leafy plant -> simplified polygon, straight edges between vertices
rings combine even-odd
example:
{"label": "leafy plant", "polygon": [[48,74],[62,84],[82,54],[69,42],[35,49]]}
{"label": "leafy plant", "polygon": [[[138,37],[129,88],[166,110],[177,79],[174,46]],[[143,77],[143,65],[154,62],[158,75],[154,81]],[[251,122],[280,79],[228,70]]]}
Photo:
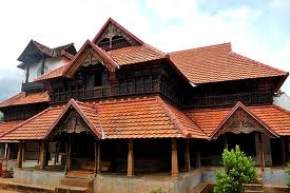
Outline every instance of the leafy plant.
{"label": "leafy plant", "polygon": [[290,185],[290,164],[289,162],[287,168],[286,172],[288,175],[288,182],[287,183],[289,187]]}
{"label": "leafy plant", "polygon": [[167,193],[164,191],[160,188],[159,188],[155,190],[150,191],[152,192],[150,193]]}
{"label": "leafy plant", "polygon": [[244,192],[243,183],[251,183],[255,181],[257,177],[256,169],[255,169],[253,160],[249,157],[245,155],[245,153],[240,150],[239,146],[236,146],[235,149],[229,150],[225,149],[222,155],[222,158],[224,167],[224,171],[217,172],[216,176],[216,180],[217,184],[214,188],[214,193],[240,193]]}

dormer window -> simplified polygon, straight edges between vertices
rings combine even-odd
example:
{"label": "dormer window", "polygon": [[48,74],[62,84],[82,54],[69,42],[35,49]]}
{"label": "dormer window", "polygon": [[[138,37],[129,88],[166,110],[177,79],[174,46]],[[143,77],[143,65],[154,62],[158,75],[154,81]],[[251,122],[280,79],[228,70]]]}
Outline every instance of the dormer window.
{"label": "dormer window", "polygon": [[98,46],[102,47],[103,49],[108,50],[120,48],[129,46],[131,45],[129,41],[124,38],[124,37],[120,35],[116,35],[110,38],[105,38],[101,40],[98,44]]}

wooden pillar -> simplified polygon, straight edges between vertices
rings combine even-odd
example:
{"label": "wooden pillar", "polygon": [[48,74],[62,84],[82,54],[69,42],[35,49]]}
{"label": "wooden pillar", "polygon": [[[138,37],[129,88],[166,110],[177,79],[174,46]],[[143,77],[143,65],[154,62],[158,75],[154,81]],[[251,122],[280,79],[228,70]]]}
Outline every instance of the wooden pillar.
{"label": "wooden pillar", "polygon": [[201,158],[200,153],[198,150],[196,153],[196,168],[200,168],[201,166]]}
{"label": "wooden pillar", "polygon": [[17,166],[18,168],[22,168],[22,157],[23,143],[21,142],[19,142],[18,146],[17,161]]}
{"label": "wooden pillar", "polygon": [[226,135],[224,135],[224,148],[227,149],[228,149],[228,139]]}
{"label": "wooden pillar", "polygon": [[133,141],[134,140],[130,139],[128,141],[128,149],[127,164],[127,176],[133,176],[134,174],[134,160],[133,145]]}
{"label": "wooden pillar", "polygon": [[99,141],[97,148],[97,170],[96,170],[99,175],[101,172],[101,141]]}
{"label": "wooden pillar", "polygon": [[263,134],[258,135],[260,136],[260,149],[261,147],[260,152],[261,157],[260,158],[260,166],[262,171],[264,171],[265,167],[265,156],[264,145],[265,145]]}
{"label": "wooden pillar", "polygon": [[285,160],[287,164],[289,161],[289,139],[286,135],[285,140]]}
{"label": "wooden pillar", "polygon": [[68,172],[71,168],[71,150],[72,138],[71,134],[69,134],[68,141],[68,143],[66,145],[66,161],[65,172]]}
{"label": "wooden pillar", "polygon": [[281,142],[281,151],[282,159],[281,157],[282,163],[284,166],[286,163],[286,153],[285,149],[286,151],[285,141],[283,137],[282,136],[280,140]]}
{"label": "wooden pillar", "polygon": [[94,143],[94,152],[95,166],[94,165],[95,174],[97,174],[98,168],[98,145],[96,140]]}
{"label": "wooden pillar", "polygon": [[4,157],[7,161],[9,159],[8,156],[8,143],[5,143],[4,156]]}
{"label": "wooden pillar", "polygon": [[188,170],[188,173],[191,169],[190,153],[190,143],[189,139],[186,139],[186,143],[185,146],[186,144],[185,151],[185,168],[187,172]]}
{"label": "wooden pillar", "polygon": [[40,170],[44,170],[47,165],[47,142],[45,141],[41,141],[40,144],[39,160],[39,168]]}
{"label": "wooden pillar", "polygon": [[22,147],[22,162],[26,161],[25,160],[25,144],[23,142]]}
{"label": "wooden pillar", "polygon": [[178,152],[177,143],[176,139],[172,139],[171,144],[171,152],[172,150],[171,155],[171,176],[173,177],[177,177],[179,175],[178,164]]}

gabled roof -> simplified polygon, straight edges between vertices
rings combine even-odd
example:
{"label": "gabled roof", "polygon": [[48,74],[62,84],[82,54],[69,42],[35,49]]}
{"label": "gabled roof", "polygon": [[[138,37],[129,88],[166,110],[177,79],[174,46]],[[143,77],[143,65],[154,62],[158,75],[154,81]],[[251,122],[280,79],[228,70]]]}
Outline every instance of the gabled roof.
{"label": "gabled roof", "polygon": [[200,84],[233,80],[249,79],[254,78],[268,77],[283,76],[288,76],[288,73],[267,65],[261,63],[243,56],[232,51],[230,43],[224,43],[215,45],[172,52],[168,54],[170,59],[185,76],[194,84]]}
{"label": "gabled roof", "polygon": [[71,62],[66,66],[63,72],[63,75],[67,77],[72,77],[76,71],[89,54],[91,54],[97,58],[98,58],[101,63],[106,66],[108,70],[114,72],[116,68],[119,68],[118,64],[114,62],[108,54],[103,50],[89,40],[87,40],[83,45]]}
{"label": "gabled roof", "polygon": [[181,111],[158,96],[153,97],[134,98],[111,100],[107,100],[96,103],[84,103],[72,100],[65,106],[50,107],[38,114],[22,123],[2,136],[0,140],[20,140],[43,139],[48,137],[50,133],[62,118],[69,108],[74,108],[82,117],[92,131],[95,131],[96,136],[101,136],[102,139],[154,138],[193,138],[208,139],[204,132],[190,119]]}
{"label": "gabled roof", "polygon": [[25,105],[30,104],[45,103],[49,102],[49,96],[47,92],[45,91],[41,91],[43,92],[37,92],[29,93],[21,92],[12,97],[0,102],[0,108],[11,106]]}
{"label": "gabled roof", "polygon": [[[272,133],[281,136],[290,136],[290,112],[287,111],[275,105],[260,105],[258,106],[246,106],[247,112],[262,124],[266,128]],[[240,108],[242,106],[237,106],[234,108],[207,108],[187,110],[185,111],[186,115],[190,117],[207,135],[207,136],[212,137],[215,132],[222,126],[236,108]]]}
{"label": "gabled roof", "polygon": [[67,112],[71,109],[73,109],[81,116],[83,120],[94,135],[99,138],[101,137],[101,132],[99,128],[96,128],[97,125],[95,121],[97,116],[96,110],[94,106],[95,105],[85,104],[87,103],[82,103],[73,99],[71,99],[66,105],[63,110],[58,117],[50,127],[48,131],[48,132],[44,138],[48,137],[49,135],[52,131],[59,123],[64,117]]}
{"label": "gabled roof", "polygon": [[120,30],[134,40],[140,45],[142,45],[144,42],[137,37],[117,22],[111,18],[110,17],[102,27],[98,33],[97,33],[92,42],[95,44],[99,41],[105,31],[109,29],[107,28],[111,25],[112,25],[118,29],[119,30]]}
{"label": "gabled roof", "polygon": [[219,124],[216,128],[211,134],[211,135],[214,139],[222,129],[223,127],[232,116],[240,109],[242,110],[255,120],[259,124],[265,129],[266,133],[269,133],[271,136],[278,137],[278,134],[273,130],[258,117],[251,112],[247,107],[240,102],[238,102],[227,115]]}
{"label": "gabled roof", "polygon": [[[76,52],[76,50],[73,43],[71,43],[53,48],[50,48],[34,40],[30,40],[30,41],[26,47],[18,58],[18,61],[25,62],[28,56],[29,58],[31,54],[33,54],[37,53],[39,56],[40,57],[44,56],[49,57],[59,57],[66,53],[74,55]],[[25,63],[23,63],[18,66],[18,67],[22,68],[24,64]]]}

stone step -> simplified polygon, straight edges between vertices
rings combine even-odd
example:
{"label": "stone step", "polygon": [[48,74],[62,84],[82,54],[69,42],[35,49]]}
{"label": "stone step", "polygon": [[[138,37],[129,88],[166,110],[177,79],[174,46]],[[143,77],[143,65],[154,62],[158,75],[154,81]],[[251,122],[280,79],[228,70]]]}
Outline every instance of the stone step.
{"label": "stone step", "polygon": [[62,185],[56,188],[55,189],[55,193],[88,193],[88,189],[83,187],[75,187]]}
{"label": "stone step", "polygon": [[248,189],[251,190],[263,190],[263,185],[261,184],[244,184],[244,187],[247,191]]}
{"label": "stone step", "polygon": [[245,193],[264,193],[264,190],[245,190]]}
{"label": "stone step", "polygon": [[70,177],[66,177],[62,179],[60,183],[62,186],[66,186],[77,187],[87,188],[91,186],[92,186],[93,182],[93,180],[88,178],[82,178]]}

